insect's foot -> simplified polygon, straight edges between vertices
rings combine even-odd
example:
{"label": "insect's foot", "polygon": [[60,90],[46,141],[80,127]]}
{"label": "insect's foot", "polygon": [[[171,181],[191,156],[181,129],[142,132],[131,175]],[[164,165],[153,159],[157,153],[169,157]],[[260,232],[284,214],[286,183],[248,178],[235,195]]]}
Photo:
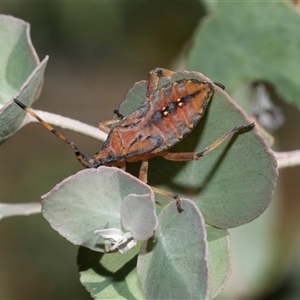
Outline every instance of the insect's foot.
{"label": "insect's foot", "polygon": [[120,110],[115,109],[114,112],[117,116],[119,118],[122,120],[124,117],[125,116],[118,111]]}
{"label": "insect's foot", "polygon": [[23,110],[26,110],[27,107],[21,102],[19,100],[14,98],[13,100],[14,100],[16,104],[20,106]]}
{"label": "insect's foot", "polygon": [[251,123],[245,126],[247,127],[246,130],[251,130],[255,127],[255,123],[253,123],[255,122]]}
{"label": "insect's foot", "polygon": [[246,125],[244,125],[237,127],[236,128],[236,132],[239,133],[248,131],[252,130],[255,126],[255,123],[254,122]]}
{"label": "insect's foot", "polygon": [[180,213],[184,211],[183,207],[182,209],[182,204],[180,199],[176,194],[176,199],[175,197],[178,212]]}
{"label": "insect's foot", "polygon": [[171,77],[173,73],[172,71],[162,68],[158,67],[153,70],[159,78],[160,77]]}

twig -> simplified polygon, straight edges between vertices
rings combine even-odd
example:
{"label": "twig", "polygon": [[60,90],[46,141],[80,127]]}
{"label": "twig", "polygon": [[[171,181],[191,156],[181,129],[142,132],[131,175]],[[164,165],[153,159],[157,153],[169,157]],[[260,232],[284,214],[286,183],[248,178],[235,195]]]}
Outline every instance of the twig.
{"label": "twig", "polygon": [[[101,141],[106,141],[107,134],[103,133],[97,128],[93,126],[88,125],[79,121],[75,120],[55,114],[37,110],[34,110],[41,118],[51,125],[56,126],[74,131],[85,135]],[[11,216],[22,215],[28,215],[41,212],[41,207],[40,203],[32,203],[12,204],[0,203],[0,219]],[[284,152],[274,152],[276,158],[278,163],[278,168],[282,168],[300,165],[300,150],[294,150],[296,151]],[[32,122],[39,122],[28,114],[24,120],[22,126]]]}
{"label": "twig", "polygon": [[[101,141],[105,141],[107,137],[107,134],[101,131],[96,127],[86,124],[76,120],[59,115],[43,111],[37,110],[33,110],[35,113],[45,121],[50,124],[54,126],[57,126],[61,128],[71,130],[93,138]],[[22,126],[32,122],[38,122],[37,120],[28,114],[27,114],[23,122]]]}
{"label": "twig", "polygon": [[300,150],[294,150],[296,151],[282,152],[274,152],[276,158],[278,163],[278,168],[283,168],[295,166],[300,165]]}
{"label": "twig", "polygon": [[35,202],[31,203],[20,203],[14,204],[0,203],[0,220],[5,217],[8,217],[20,215],[29,215],[42,212],[41,211],[41,204],[38,202]]}
{"label": "twig", "polygon": [[[50,113],[42,111],[34,110],[44,120],[52,125],[71,130],[85,135],[96,139],[101,141],[105,141],[107,134],[104,133],[97,128],[86,124],[79,121],[75,120],[55,114]],[[278,162],[278,168],[292,167],[293,166],[300,165],[300,150],[294,150],[296,151],[282,152],[274,152],[275,155]],[[25,119],[25,124],[31,122],[37,122],[37,120],[33,118],[29,115]]]}

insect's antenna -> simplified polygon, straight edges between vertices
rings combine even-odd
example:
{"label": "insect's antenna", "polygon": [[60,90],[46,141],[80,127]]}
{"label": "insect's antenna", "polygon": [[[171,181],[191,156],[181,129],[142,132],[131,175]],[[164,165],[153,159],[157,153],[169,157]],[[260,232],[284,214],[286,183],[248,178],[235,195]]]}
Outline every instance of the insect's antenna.
{"label": "insect's antenna", "polygon": [[74,152],[77,158],[82,165],[88,168],[95,168],[99,166],[99,163],[96,162],[91,158],[87,156],[77,147],[75,143],[67,138],[62,134],[55,129],[49,124],[40,118],[35,112],[30,109],[25,105],[23,103],[16,99],[14,99],[15,103],[32,116],[40,122],[45,128],[51,132],[57,137],[64,142],[67,143]]}

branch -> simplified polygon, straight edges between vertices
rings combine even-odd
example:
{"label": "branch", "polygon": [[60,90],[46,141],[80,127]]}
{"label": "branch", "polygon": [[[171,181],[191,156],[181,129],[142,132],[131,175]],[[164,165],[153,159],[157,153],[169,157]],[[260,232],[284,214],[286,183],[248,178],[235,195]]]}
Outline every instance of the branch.
{"label": "branch", "polygon": [[[35,113],[45,121],[50,124],[54,126],[57,126],[61,128],[71,130],[101,141],[105,141],[107,137],[107,134],[101,131],[96,127],[86,124],[76,120],[59,115],[51,113],[38,110],[33,110]],[[38,122],[37,120],[28,114],[27,114],[23,121],[22,127],[23,126],[32,122]]]}
{"label": "branch", "polygon": [[20,215],[29,215],[42,212],[41,211],[41,204],[38,202],[35,202],[31,203],[20,203],[14,204],[0,203],[0,220],[5,217],[15,216]]}
{"label": "branch", "polygon": [[[107,134],[102,132],[96,127],[88,125],[79,121],[75,120],[55,114],[38,110],[34,110],[35,113],[40,116],[43,120],[52,125],[65,129],[71,130],[93,138],[101,141],[105,141],[107,137]],[[33,203],[11,204],[0,203],[0,220],[5,217],[20,215],[28,215],[41,212],[41,203]],[[296,151],[284,152],[274,152],[276,158],[278,163],[278,168],[282,168],[300,165],[300,150],[294,150]],[[22,126],[32,122],[38,122],[37,120],[28,114],[27,114],[23,122]]]}
{"label": "branch", "polygon": [[278,163],[278,167],[279,169],[282,168],[290,167],[300,165],[300,150],[294,150],[296,151],[282,152],[274,152],[276,158]]}
{"label": "branch", "polygon": [[[64,129],[68,129],[74,131],[101,141],[106,141],[107,134],[100,131],[97,127],[91,126],[82,122],[65,117],[55,114],[37,110],[34,110],[35,113],[48,123],[54,126],[57,126]],[[0,203],[0,220],[5,217],[8,217],[20,215],[29,215],[41,212],[41,205],[38,201],[33,203],[20,203],[14,204]],[[22,127],[27,124],[33,122],[38,122],[37,120],[28,114],[23,121]]]}
{"label": "branch", "polygon": [[[37,114],[44,120],[48,123],[52,125],[71,130],[96,139],[101,141],[105,141],[107,137],[107,134],[101,131],[97,128],[93,126],[88,125],[79,121],[75,120],[55,114],[37,110],[34,110],[36,114]],[[284,152],[274,152],[278,163],[278,168],[282,168],[295,166],[300,165],[300,150],[294,150],[296,151]],[[28,114],[24,120],[24,125],[31,122],[39,122]]]}

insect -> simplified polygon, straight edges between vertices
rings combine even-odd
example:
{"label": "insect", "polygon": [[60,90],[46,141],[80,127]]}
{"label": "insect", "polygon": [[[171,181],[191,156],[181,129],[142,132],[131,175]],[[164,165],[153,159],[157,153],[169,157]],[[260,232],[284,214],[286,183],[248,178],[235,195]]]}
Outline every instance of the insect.
{"label": "insect", "polygon": [[[133,162],[142,161],[139,174],[139,180],[147,183],[148,165],[148,160],[155,156],[161,156],[167,160],[178,161],[184,161],[197,160],[210,152],[235,134],[254,129],[254,123],[235,127],[229,131],[209,146],[199,153],[190,152],[178,153],[174,153],[167,151],[185,137],[198,123],[204,114],[209,102],[213,95],[215,88],[215,84],[224,89],[223,85],[217,83],[195,79],[184,79],[169,83],[158,89],[159,81],[161,77],[171,78],[173,72],[162,68],[154,68],[148,75],[146,98],[137,109],[125,117],[116,111],[118,118],[100,123],[98,128],[107,133],[107,138],[103,145],[102,150],[98,152],[91,158],[87,156],[79,149],[75,143],[64,136],[43,120],[18,100],[14,99],[17,104],[28,113],[38,120],[43,126],[71,147],[80,163],[85,167],[90,168],[96,168],[103,165],[116,166],[125,169],[126,162]],[[152,187],[153,191],[170,197],[176,200],[177,207],[179,212],[183,211],[180,198],[177,194],[167,191]],[[108,126],[116,124],[112,129]]]}

